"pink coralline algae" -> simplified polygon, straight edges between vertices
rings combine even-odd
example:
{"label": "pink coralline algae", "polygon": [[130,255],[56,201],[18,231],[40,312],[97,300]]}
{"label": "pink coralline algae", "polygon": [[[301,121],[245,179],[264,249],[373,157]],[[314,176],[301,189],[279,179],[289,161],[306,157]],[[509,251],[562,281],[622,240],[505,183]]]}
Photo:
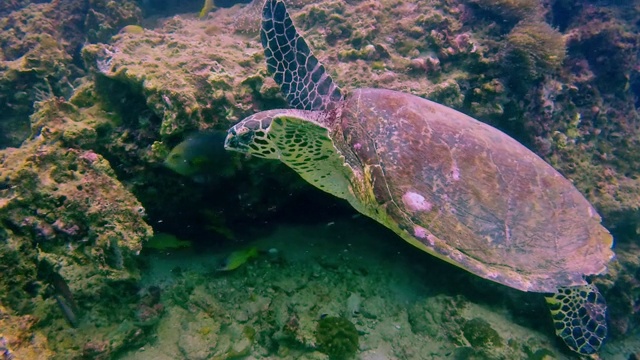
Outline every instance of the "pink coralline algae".
{"label": "pink coralline algae", "polygon": [[98,160],[99,158],[99,156],[94,152],[89,150],[81,155],[80,158],[85,160],[90,163],[92,163]]}
{"label": "pink coralline algae", "polygon": [[74,224],[68,224],[64,223],[61,219],[57,219],[52,225],[55,229],[70,236],[75,236],[79,234],[80,228],[78,225]]}

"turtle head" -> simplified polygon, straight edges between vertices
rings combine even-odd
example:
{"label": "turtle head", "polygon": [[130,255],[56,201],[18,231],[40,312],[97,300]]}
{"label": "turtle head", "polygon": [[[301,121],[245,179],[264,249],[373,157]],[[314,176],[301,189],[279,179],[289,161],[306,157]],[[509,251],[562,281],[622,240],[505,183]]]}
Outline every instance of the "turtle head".
{"label": "turtle head", "polygon": [[[332,143],[328,136],[328,128],[323,125],[321,119],[326,116],[321,112],[307,111],[292,109],[276,109],[257,113],[246,118],[238,123],[228,130],[224,145],[226,150],[234,151],[269,159],[278,159],[285,162],[299,162],[303,160],[311,161],[317,157],[322,157],[323,151],[320,146],[326,142]],[[309,156],[302,156],[308,152]]]}
{"label": "turtle head", "polygon": [[268,135],[272,122],[273,117],[277,116],[283,110],[271,110],[257,113],[244,119],[229,129],[225,140],[224,147],[227,150],[250,154],[258,157],[275,159],[278,158],[276,145],[272,143]]}

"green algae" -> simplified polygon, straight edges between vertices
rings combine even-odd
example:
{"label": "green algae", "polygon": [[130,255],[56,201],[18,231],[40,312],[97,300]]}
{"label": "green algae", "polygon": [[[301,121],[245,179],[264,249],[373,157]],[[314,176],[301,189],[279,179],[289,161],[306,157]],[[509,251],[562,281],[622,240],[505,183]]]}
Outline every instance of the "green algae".
{"label": "green algae", "polygon": [[318,321],[316,332],[316,341],[321,352],[328,354],[330,359],[337,360],[349,359],[353,358],[358,348],[359,341],[358,340],[359,336],[356,328],[354,324],[345,318],[341,317],[324,317]]}
{"label": "green algae", "polygon": [[517,25],[507,36],[506,40],[505,59],[507,71],[517,74],[518,81],[525,83],[536,81],[545,75],[557,71],[564,61],[566,54],[566,47],[564,38],[559,32],[544,22],[524,22]]}
{"label": "green algae", "polygon": [[479,318],[474,318],[467,321],[462,325],[462,330],[465,337],[473,347],[499,347],[503,346],[503,341],[499,334],[491,326],[486,320]]}
{"label": "green algae", "polygon": [[536,18],[541,10],[541,5],[539,0],[472,0],[472,2],[477,4],[484,9],[494,13],[499,16],[512,21],[515,20],[519,20],[527,18]]}

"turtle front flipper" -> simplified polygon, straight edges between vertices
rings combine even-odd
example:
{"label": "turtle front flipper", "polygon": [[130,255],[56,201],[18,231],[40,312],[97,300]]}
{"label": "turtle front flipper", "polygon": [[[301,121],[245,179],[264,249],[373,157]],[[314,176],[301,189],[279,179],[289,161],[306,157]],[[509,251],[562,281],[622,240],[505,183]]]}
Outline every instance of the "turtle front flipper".
{"label": "turtle front flipper", "polygon": [[292,107],[303,110],[327,110],[336,104],[342,97],[340,90],[327,73],[324,67],[312,53],[306,42],[297,32],[282,0],[267,0],[264,5],[261,35],[262,44],[264,49],[268,70],[279,85],[287,100]]}
{"label": "turtle front flipper", "polygon": [[583,355],[591,355],[597,352],[607,335],[607,327],[605,315],[606,309],[605,299],[594,285],[590,284],[582,286],[565,287],[558,289],[557,293],[544,297],[550,309],[557,335],[562,338],[569,348]]}

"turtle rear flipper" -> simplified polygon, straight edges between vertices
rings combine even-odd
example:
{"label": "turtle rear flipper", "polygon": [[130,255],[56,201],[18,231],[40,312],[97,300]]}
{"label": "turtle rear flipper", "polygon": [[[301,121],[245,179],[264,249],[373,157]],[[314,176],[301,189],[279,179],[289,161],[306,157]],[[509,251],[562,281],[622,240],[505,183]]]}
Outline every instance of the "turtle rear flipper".
{"label": "turtle rear flipper", "polygon": [[304,110],[327,110],[332,108],[342,97],[340,90],[334,83],[332,79],[327,73],[324,67],[312,53],[306,42],[297,32],[283,2],[279,0],[267,0],[264,5],[261,35],[262,44],[264,49],[268,70],[272,74],[275,81],[279,84],[289,103],[294,108]]}
{"label": "turtle rear flipper", "polygon": [[607,327],[605,315],[606,305],[605,300],[595,285],[589,284],[583,286],[565,287],[558,289],[558,292],[545,298],[551,312],[557,335],[562,338],[569,348],[583,355],[591,355],[596,353],[599,349],[607,335]]}

